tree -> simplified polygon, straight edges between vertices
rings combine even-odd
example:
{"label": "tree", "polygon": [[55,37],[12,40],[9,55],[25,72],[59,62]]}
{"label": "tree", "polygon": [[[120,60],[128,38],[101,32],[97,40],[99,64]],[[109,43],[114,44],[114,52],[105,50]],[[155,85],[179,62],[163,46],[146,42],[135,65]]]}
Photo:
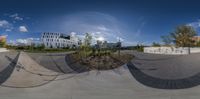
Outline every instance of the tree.
{"label": "tree", "polygon": [[85,39],[84,40],[85,46],[90,46],[92,41],[92,36],[88,33],[85,34]]}
{"label": "tree", "polygon": [[45,45],[43,44],[40,45],[36,47],[37,50],[41,50],[45,49]]}
{"label": "tree", "polygon": [[161,45],[159,43],[153,42],[152,45],[154,47],[160,47]]}
{"label": "tree", "polygon": [[83,48],[84,52],[84,56],[87,57],[87,53],[89,49],[92,42],[92,36],[88,33],[86,33],[85,36],[84,41],[84,45],[80,46]]}
{"label": "tree", "polygon": [[169,35],[165,35],[167,36],[161,36],[162,40],[162,42],[163,42],[165,46],[170,46],[173,41],[171,36]]}
{"label": "tree", "polygon": [[195,45],[196,47],[200,47],[200,41],[198,41]]}
{"label": "tree", "polygon": [[140,52],[143,52],[144,50],[144,46],[142,44],[138,44],[133,48],[136,50]]}
{"label": "tree", "polygon": [[0,47],[3,47],[4,46],[3,42],[0,42]]}
{"label": "tree", "polygon": [[6,47],[6,37],[2,36],[0,38],[0,47]]}
{"label": "tree", "polygon": [[175,31],[170,34],[174,43],[177,45],[175,46],[182,47],[189,47],[193,45],[194,45],[194,43],[192,39],[191,38],[195,36],[196,34],[197,36],[197,33],[193,27],[185,25],[180,25],[182,26],[178,26],[175,30]]}

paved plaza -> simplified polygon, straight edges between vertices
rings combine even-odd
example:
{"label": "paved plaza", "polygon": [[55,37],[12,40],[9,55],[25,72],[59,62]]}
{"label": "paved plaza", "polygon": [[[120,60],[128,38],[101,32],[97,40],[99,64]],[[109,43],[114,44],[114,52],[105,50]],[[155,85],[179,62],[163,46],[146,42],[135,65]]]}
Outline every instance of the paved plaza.
{"label": "paved plaza", "polygon": [[71,53],[45,53],[45,54],[18,52],[4,52],[0,54],[1,85],[0,89],[0,93],[1,99],[19,99],[23,98],[32,99],[199,99],[200,97],[199,74],[200,68],[199,66],[200,54],[182,55],[161,55],[147,54],[131,51],[122,51],[128,53],[129,53],[135,56],[133,60],[126,65],[126,64],[118,68],[111,70],[99,71],[97,70],[87,71],[79,67],[73,68],[67,65],[69,60],[66,56]]}

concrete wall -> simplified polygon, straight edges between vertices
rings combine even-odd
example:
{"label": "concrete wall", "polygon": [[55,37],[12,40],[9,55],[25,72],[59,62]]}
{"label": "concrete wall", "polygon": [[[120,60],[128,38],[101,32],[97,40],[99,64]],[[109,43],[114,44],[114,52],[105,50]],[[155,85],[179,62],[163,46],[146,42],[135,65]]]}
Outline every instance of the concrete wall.
{"label": "concrete wall", "polygon": [[0,48],[0,52],[6,52],[9,51],[5,48]]}
{"label": "concrete wall", "polygon": [[[174,55],[185,54],[189,54],[189,50],[188,47],[177,47],[179,48],[173,47],[145,47],[144,49],[144,53],[148,53],[159,54],[170,54]],[[200,47],[192,47],[194,48],[190,48],[190,53],[200,53]]]}

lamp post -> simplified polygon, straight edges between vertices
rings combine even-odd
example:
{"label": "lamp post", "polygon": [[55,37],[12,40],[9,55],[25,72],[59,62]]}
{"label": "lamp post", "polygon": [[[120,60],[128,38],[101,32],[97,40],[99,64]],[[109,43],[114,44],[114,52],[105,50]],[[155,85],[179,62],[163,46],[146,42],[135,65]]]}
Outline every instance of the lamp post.
{"label": "lamp post", "polygon": [[190,45],[189,43],[188,54],[190,54]]}
{"label": "lamp post", "polygon": [[120,59],[120,55],[121,45],[120,37],[117,45],[118,47],[118,55]]}

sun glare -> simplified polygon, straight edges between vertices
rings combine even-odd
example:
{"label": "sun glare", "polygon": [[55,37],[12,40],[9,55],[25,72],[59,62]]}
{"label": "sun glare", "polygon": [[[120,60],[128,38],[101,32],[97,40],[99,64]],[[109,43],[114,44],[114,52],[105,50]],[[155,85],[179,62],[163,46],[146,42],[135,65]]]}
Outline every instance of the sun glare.
{"label": "sun glare", "polygon": [[97,40],[102,41],[106,40],[103,38],[105,37],[100,37],[98,38],[97,39]]}

